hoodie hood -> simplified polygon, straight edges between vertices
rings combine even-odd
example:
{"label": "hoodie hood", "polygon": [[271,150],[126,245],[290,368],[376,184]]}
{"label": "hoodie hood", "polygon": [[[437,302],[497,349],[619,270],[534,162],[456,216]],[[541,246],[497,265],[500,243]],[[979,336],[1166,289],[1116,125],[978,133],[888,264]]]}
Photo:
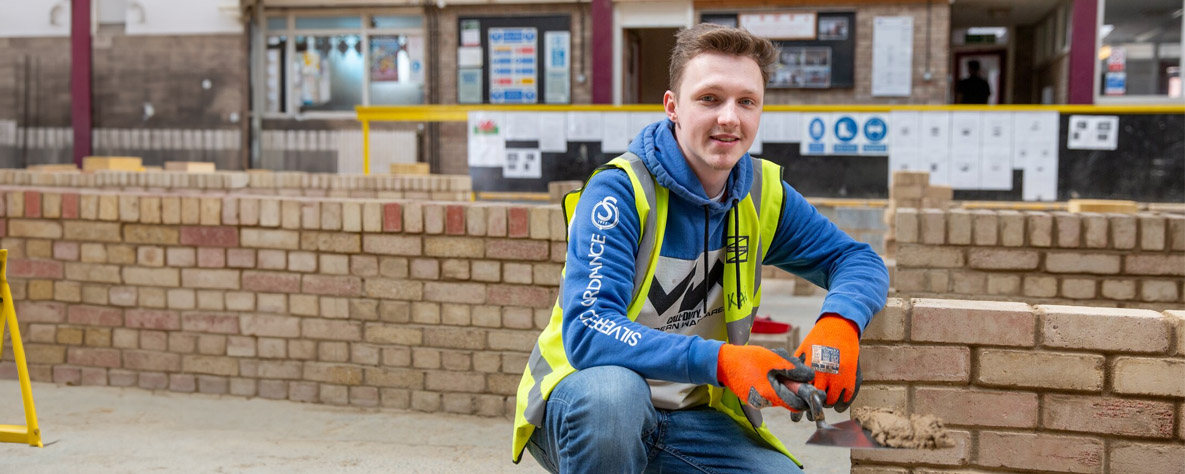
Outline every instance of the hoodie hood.
{"label": "hoodie hood", "polygon": [[747,153],[739,160],[730,173],[725,188],[726,196],[723,202],[712,201],[683,155],[674,135],[674,124],[669,118],[648,125],[636,136],[629,146],[629,151],[640,157],[658,184],[669,189],[672,194],[698,207],[706,207],[711,214],[723,213],[731,208],[733,202],[741,200],[749,194],[752,178],[752,161]]}

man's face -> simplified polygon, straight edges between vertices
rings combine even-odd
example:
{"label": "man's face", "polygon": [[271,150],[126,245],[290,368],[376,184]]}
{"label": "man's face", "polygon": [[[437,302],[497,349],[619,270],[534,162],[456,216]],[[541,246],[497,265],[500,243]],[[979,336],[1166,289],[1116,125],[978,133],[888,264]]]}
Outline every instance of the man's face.
{"label": "man's face", "polygon": [[764,85],[760,68],[753,58],[707,51],[694,57],[685,65],[678,92],[667,91],[663,98],[666,114],[676,125],[675,135],[685,158],[701,180],[712,171],[729,171],[748,150],[756,137],[763,105]]}

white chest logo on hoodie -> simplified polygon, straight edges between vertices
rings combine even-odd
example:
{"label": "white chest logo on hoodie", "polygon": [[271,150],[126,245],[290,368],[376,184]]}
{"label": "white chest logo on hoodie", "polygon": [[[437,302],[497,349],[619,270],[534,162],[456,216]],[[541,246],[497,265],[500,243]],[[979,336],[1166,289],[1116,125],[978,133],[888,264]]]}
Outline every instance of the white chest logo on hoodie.
{"label": "white chest logo on hoodie", "polygon": [[591,220],[594,226],[603,231],[613,228],[618,224],[619,214],[616,204],[616,198],[611,196],[607,196],[596,204],[591,214]]}

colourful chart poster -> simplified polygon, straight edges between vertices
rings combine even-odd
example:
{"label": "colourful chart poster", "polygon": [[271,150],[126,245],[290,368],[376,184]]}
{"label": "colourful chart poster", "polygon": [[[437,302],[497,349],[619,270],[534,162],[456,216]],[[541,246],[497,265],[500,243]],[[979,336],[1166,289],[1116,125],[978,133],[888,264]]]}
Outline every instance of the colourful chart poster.
{"label": "colourful chart poster", "polygon": [[538,70],[537,57],[538,39],[537,28],[492,28],[488,29],[489,41],[489,103],[538,103]]}
{"label": "colourful chart poster", "polygon": [[400,43],[398,37],[372,37],[370,40],[371,82],[382,82],[389,81],[394,82],[399,80],[398,67],[398,56],[403,47]]}

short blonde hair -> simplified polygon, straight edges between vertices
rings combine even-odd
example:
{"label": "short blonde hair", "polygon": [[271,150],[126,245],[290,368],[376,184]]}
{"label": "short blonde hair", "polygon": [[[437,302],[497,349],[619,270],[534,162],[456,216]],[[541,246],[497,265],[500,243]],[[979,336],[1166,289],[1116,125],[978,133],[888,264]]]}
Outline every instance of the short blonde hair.
{"label": "short blonde hair", "polygon": [[697,55],[707,52],[716,52],[753,58],[760,67],[764,84],[768,84],[770,76],[773,74],[777,57],[777,50],[769,40],[757,36],[742,28],[734,28],[708,23],[701,23],[677,33],[675,46],[672,51],[669,66],[670,90],[677,92],[686,64]]}

